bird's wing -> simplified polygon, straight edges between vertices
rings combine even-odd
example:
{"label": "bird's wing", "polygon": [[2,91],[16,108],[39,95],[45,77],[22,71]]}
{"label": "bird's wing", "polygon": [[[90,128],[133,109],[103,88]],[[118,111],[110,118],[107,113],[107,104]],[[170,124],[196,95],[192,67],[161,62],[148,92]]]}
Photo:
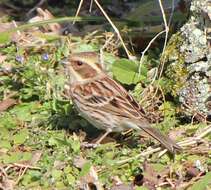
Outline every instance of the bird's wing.
{"label": "bird's wing", "polygon": [[141,106],[137,103],[133,97],[129,95],[127,91],[119,84],[112,79],[106,76],[101,79],[95,80],[90,82],[83,85],[79,85],[76,87],[74,87],[74,90],[71,95],[78,99],[79,102],[82,103],[88,107],[99,110],[111,113],[112,115],[125,118],[138,120],[143,121],[145,117],[145,113]]}

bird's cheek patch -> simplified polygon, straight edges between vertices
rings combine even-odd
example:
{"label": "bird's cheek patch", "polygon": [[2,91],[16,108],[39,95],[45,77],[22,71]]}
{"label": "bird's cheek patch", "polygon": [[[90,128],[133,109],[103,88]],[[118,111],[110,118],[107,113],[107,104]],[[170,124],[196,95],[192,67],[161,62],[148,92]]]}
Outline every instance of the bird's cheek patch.
{"label": "bird's cheek patch", "polygon": [[96,70],[92,69],[94,68],[88,67],[83,67],[85,68],[81,68],[79,71],[79,73],[83,79],[91,78],[96,76],[97,74]]}

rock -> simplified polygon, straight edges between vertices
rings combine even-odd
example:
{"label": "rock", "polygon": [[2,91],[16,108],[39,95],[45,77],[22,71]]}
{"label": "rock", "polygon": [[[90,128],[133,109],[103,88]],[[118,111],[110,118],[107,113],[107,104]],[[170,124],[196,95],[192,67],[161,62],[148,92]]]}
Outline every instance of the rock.
{"label": "rock", "polygon": [[[181,28],[179,32],[170,39],[169,44],[166,49],[168,61],[169,64],[166,71],[167,77],[173,82],[172,89],[172,94],[178,97],[182,108],[182,112],[186,115],[190,117],[194,116],[197,120],[204,120],[207,116],[211,118],[211,49],[211,4],[209,0],[193,0],[190,7],[191,15],[187,23]],[[172,54],[170,50],[174,51]],[[172,47],[173,44],[176,47]]]}

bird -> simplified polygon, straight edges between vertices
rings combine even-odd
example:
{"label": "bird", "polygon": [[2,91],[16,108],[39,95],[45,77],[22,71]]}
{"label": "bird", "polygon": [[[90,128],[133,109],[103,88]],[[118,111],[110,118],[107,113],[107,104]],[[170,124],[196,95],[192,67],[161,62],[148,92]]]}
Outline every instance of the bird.
{"label": "bird", "polygon": [[65,72],[67,76],[67,82],[66,84],[68,93],[72,100],[74,106],[80,115],[97,128],[106,131],[98,141],[99,144],[109,133],[126,131],[132,129],[139,131],[143,131],[156,140],[171,153],[181,152],[181,147],[173,140],[167,136],[162,134],[157,128],[151,126],[151,125],[147,118],[146,113],[140,105],[127,91],[122,85],[113,79],[104,71],[99,54],[96,52],[82,52],[70,54],[64,62]]}

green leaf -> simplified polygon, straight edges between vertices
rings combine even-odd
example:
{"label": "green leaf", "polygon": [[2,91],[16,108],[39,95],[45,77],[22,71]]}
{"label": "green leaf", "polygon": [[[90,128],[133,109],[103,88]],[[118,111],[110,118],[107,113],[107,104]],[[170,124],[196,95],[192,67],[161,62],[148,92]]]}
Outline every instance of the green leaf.
{"label": "green leaf", "polygon": [[55,184],[56,189],[66,189],[66,186],[65,186],[64,182],[60,181],[57,181]]}
{"label": "green leaf", "polygon": [[48,143],[50,146],[54,146],[58,144],[58,140],[53,137],[50,137],[49,141],[48,139]]}
{"label": "green leaf", "polygon": [[7,32],[1,32],[0,35],[0,44],[6,43],[10,42],[11,34],[13,33]]}
{"label": "green leaf", "polygon": [[42,176],[40,171],[36,170],[28,170],[30,171],[26,171],[28,172],[24,175],[21,183],[25,186],[30,186],[32,185],[32,181],[33,182],[40,180]]}
{"label": "green leaf", "polygon": [[32,156],[32,153],[28,152],[23,152],[22,155],[21,161],[27,161],[31,160]]}
{"label": "green leaf", "polygon": [[206,190],[211,188],[211,172],[208,172],[203,178],[198,181],[190,188],[188,189],[191,190]]}
{"label": "green leaf", "polygon": [[165,169],[165,165],[164,165],[160,163],[154,163],[156,164],[151,164],[153,168],[156,172],[161,172]]}
{"label": "green leaf", "polygon": [[149,190],[147,187],[141,186],[140,187],[136,187],[135,190]]}
{"label": "green leaf", "polygon": [[60,179],[62,175],[63,172],[60,170],[53,169],[51,175],[52,173],[52,177],[56,180]]}
{"label": "green leaf", "polygon": [[98,50],[99,49],[95,46],[90,44],[81,44],[78,46],[77,47],[77,48],[73,51],[78,53],[81,52],[87,52],[90,51],[88,52],[92,51],[93,51],[93,52]]}
{"label": "green leaf", "polygon": [[23,103],[15,107],[11,110],[11,113],[15,114],[19,120],[24,121],[31,121],[33,116],[32,113],[36,112],[40,108],[40,104],[36,102],[32,102],[30,103]]}
{"label": "green leaf", "polygon": [[17,124],[17,123],[15,119],[16,118],[14,118],[9,114],[4,114],[4,116],[3,114],[1,118],[0,116],[0,128],[4,128],[11,129],[16,128]]}
{"label": "green leaf", "polygon": [[78,140],[74,140],[71,142],[71,146],[72,148],[74,153],[78,153],[80,150],[80,141]]}
{"label": "green leaf", "polygon": [[0,127],[0,139],[5,139],[5,140],[9,139],[10,135],[9,130],[6,128]]}
{"label": "green leaf", "polygon": [[102,55],[104,55],[103,59],[104,57],[104,62],[108,64],[113,64],[117,59],[113,54],[109,53],[105,53]]}
{"label": "green leaf", "polygon": [[146,67],[142,65],[141,72],[141,73],[139,76],[138,70],[139,64],[136,62],[125,59],[120,59],[116,61],[115,61],[112,66],[112,71],[115,78],[119,81],[124,84],[135,84],[140,81],[146,80],[147,72],[147,71]]}
{"label": "green leaf", "polygon": [[81,171],[80,172],[79,176],[83,177],[84,175],[85,177],[86,173],[87,175],[90,170],[91,166],[92,166],[90,162],[88,162],[84,164]]}
{"label": "green leaf", "polygon": [[1,140],[0,143],[0,148],[4,148],[9,149],[11,148],[11,145],[9,141],[5,140]]}
{"label": "green leaf", "polygon": [[69,173],[69,174],[66,175],[67,180],[69,184],[74,184],[76,179],[75,178],[73,175]]}
{"label": "green leaf", "polygon": [[21,161],[26,161],[31,160],[32,156],[33,155],[29,152],[12,152],[7,155],[3,155],[1,159],[2,159],[5,164],[11,163],[15,163]]}
{"label": "green leaf", "polygon": [[5,164],[11,163],[15,163],[19,161],[20,161],[20,160],[22,157],[22,152],[14,152],[10,153],[10,155],[4,155],[3,154],[2,159]]}
{"label": "green leaf", "polygon": [[26,129],[22,129],[24,130],[17,131],[19,132],[12,137],[12,138],[14,142],[14,144],[23,144],[26,140],[28,137],[28,130]]}

